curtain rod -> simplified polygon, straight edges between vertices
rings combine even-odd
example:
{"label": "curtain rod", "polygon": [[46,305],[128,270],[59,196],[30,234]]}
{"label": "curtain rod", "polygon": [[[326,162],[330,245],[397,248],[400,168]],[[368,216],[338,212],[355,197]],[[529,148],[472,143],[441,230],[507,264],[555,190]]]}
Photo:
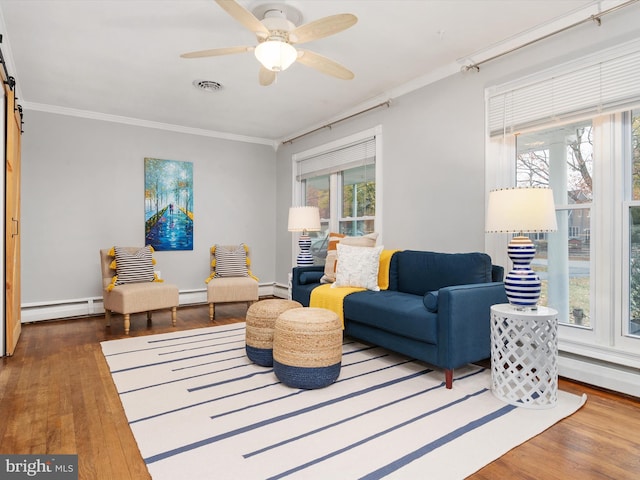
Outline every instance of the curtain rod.
{"label": "curtain rod", "polygon": [[334,125],[357,116],[375,109],[385,106],[390,107],[391,105],[391,99],[384,102],[374,106],[368,108],[361,111],[345,117],[322,126],[304,133],[297,136],[281,142],[283,145],[288,143],[291,144],[296,140],[316,132],[325,128],[330,128]]}
{"label": "curtain rod", "polygon": [[506,55],[563,32],[585,23],[594,22],[599,26],[601,25],[601,18],[608,14],[636,3],[640,0],[630,0],[628,1],[603,11],[596,15],[592,15],[589,17],[567,26],[521,45],[493,56],[487,59],[468,65],[461,66],[461,71],[466,72],[472,70],[479,72],[481,65],[489,62]]}

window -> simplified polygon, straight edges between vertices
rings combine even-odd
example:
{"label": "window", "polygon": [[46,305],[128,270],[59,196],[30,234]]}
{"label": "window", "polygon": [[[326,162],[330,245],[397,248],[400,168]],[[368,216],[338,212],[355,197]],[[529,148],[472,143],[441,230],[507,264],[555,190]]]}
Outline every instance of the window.
{"label": "window", "polygon": [[375,231],[376,195],[375,189],[376,185],[375,169],[370,166],[363,166],[342,171],[339,175],[340,194],[341,198],[339,203],[340,208],[337,213],[339,217],[339,232],[351,236],[361,236]]}
{"label": "window", "polygon": [[559,231],[549,234],[530,235],[536,247],[536,256],[532,264],[543,282],[543,292],[540,303],[554,307],[561,312],[560,323],[590,327],[590,300],[592,292],[589,232],[592,201],[593,167],[593,131],[590,120],[577,123],[545,129],[516,136],[517,151],[516,160],[516,185],[523,187],[533,186],[552,187],[557,204],[556,211]]}
{"label": "window", "polygon": [[624,331],[627,335],[640,337],[640,110],[633,110],[630,115],[630,121],[625,124],[628,135],[623,135],[627,140],[627,151],[629,172],[626,191],[629,225],[627,229],[627,235],[628,243],[627,250],[628,271],[626,276],[628,283],[628,307],[624,310],[627,315]]}
{"label": "window", "polygon": [[294,170],[296,178],[294,193],[294,204],[313,206],[319,207],[321,220],[321,232],[309,232],[312,241],[311,252],[314,257],[314,263],[322,265],[326,256],[329,232],[335,232],[353,236],[361,236],[375,231],[380,232],[378,209],[379,197],[379,184],[377,178],[380,167],[380,156],[378,152],[378,146],[381,141],[380,127],[366,131],[324,146],[294,155]]}
{"label": "window", "polygon": [[[537,255],[532,265],[543,281],[542,303],[559,310],[559,350],[577,355],[573,359],[588,357],[599,359],[603,365],[611,363],[636,368],[640,367],[640,85],[636,77],[640,67],[640,40],[634,40],[486,90],[487,122],[487,161],[486,190],[511,186],[550,186],[554,194],[559,231],[531,237],[537,247]],[[487,234],[487,250],[500,264],[509,265],[506,255],[506,237],[494,241]]]}

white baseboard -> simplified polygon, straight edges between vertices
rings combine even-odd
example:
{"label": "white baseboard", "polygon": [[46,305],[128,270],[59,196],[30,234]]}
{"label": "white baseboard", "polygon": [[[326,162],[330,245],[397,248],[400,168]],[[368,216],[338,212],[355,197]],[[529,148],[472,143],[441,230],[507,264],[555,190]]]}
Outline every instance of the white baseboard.
{"label": "white baseboard", "polygon": [[104,313],[102,302],[102,298],[95,297],[95,298],[78,299],[48,303],[43,303],[23,304],[21,307],[21,323],[28,323],[47,320],[59,319],[82,316],[92,316]]}
{"label": "white baseboard", "polygon": [[[48,320],[53,320],[89,316],[100,315],[104,314],[104,310],[102,297],[91,297],[89,298],[65,300],[50,302],[40,302],[24,304],[21,307],[21,323],[29,323]],[[181,291],[179,295],[179,305],[182,306],[200,304],[206,304],[207,300],[206,295],[206,289]],[[282,296],[282,288],[273,284],[264,284],[259,286],[259,296]],[[285,286],[283,298],[287,298],[288,290]]]}
{"label": "white baseboard", "polygon": [[559,367],[559,375],[571,379],[606,389],[618,392],[640,398],[640,372],[637,368],[628,367],[572,354],[565,352],[560,352],[558,365]]}
{"label": "white baseboard", "polygon": [[290,299],[291,294],[290,293],[289,286],[277,283],[273,285],[273,290],[272,295],[277,297],[279,298]]}

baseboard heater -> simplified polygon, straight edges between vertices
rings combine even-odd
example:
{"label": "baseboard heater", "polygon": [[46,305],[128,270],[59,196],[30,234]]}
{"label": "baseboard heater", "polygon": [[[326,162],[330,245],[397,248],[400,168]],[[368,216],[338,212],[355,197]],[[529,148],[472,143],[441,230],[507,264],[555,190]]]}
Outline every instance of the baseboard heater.
{"label": "baseboard heater", "polygon": [[[90,316],[99,316],[104,314],[104,310],[102,297],[89,297],[85,298],[45,302],[25,303],[21,305],[21,323],[31,323],[41,321],[67,319]],[[206,304],[206,289],[198,289],[196,290],[190,290],[180,291],[180,306],[187,305]],[[268,296],[272,295],[277,296],[287,297],[289,289],[285,286],[277,284],[261,284],[259,287],[259,296]]]}

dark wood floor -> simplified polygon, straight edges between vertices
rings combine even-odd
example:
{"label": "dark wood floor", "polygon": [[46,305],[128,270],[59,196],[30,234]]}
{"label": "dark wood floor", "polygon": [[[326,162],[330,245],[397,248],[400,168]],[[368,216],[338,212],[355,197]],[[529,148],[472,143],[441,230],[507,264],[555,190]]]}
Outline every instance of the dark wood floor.
{"label": "dark wood floor", "polygon": [[[101,341],[125,337],[121,317],[115,316],[111,328],[104,328],[102,317],[25,324],[14,357],[0,359],[0,453],[41,454],[79,454],[79,479],[108,479],[121,480],[150,478],[128,425],[121,405],[99,345]],[[516,479],[614,479],[640,479],[640,401],[561,379],[559,388],[576,394],[587,393],[587,404],[576,413],[482,469],[470,478],[477,480]],[[172,331],[169,312],[156,312],[150,326],[144,314],[132,316],[130,337]],[[177,329],[191,329],[210,326],[206,305],[179,308]],[[217,308],[215,325],[233,323],[244,319],[247,306],[240,304],[221,306]],[[460,461],[464,461],[464,452],[460,453]]]}

